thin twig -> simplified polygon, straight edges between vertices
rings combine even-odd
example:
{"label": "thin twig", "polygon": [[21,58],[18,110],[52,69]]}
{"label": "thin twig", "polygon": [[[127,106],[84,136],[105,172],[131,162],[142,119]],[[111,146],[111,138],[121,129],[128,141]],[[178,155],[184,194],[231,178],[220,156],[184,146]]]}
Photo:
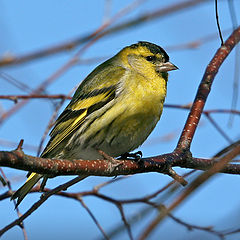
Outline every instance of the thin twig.
{"label": "thin twig", "polygon": [[220,25],[219,21],[218,12],[218,0],[215,0],[215,14],[217,26],[219,34],[220,39],[221,41],[221,45],[225,44],[224,43],[224,40],[223,39]]}
{"label": "thin twig", "polygon": [[210,115],[209,113],[205,113],[205,115],[207,118],[212,124],[216,129],[225,139],[228,143],[232,143],[233,142],[223,130],[217,123]]}
{"label": "thin twig", "polygon": [[69,99],[69,100],[73,98],[70,96],[69,96],[62,94],[49,95],[37,94],[31,94],[29,95],[0,95],[0,99],[11,100],[15,102],[19,100],[20,99]]}
{"label": "thin twig", "polygon": [[4,72],[0,72],[0,78],[4,79],[5,80],[9,83],[13,85],[19,89],[27,93],[30,93],[32,90],[27,84],[23,83],[20,81],[16,79],[10,75]]}
{"label": "thin twig", "polygon": [[[165,49],[169,52],[183,50],[189,50],[199,48],[201,45],[206,44],[211,41],[218,39],[219,35],[218,33],[213,33],[199,38],[195,40],[184,43],[181,43],[176,45],[168,46],[164,47],[164,50]],[[221,32],[224,34],[229,33],[230,31],[230,29],[228,29]]]}
{"label": "thin twig", "polygon": [[124,213],[123,208],[121,204],[116,204],[116,205],[118,208],[121,215],[122,220],[127,230],[130,240],[133,240],[133,237],[130,225],[127,220]]}
{"label": "thin twig", "polygon": [[177,223],[182,225],[186,227],[189,231],[196,230],[198,230],[210,233],[218,237],[223,240],[225,236],[225,234],[221,232],[214,230],[212,226],[209,226],[205,227],[192,224],[190,224],[186,222],[181,219],[176,217],[170,213],[171,214],[168,214],[169,217]]}
{"label": "thin twig", "polygon": [[[184,9],[190,8],[200,4],[206,2],[206,0],[186,0],[186,1],[171,5],[164,8],[161,8],[151,12],[143,14],[131,20],[126,21],[110,28],[104,31],[103,35],[108,36],[130,28],[140,26],[145,23],[156,19],[161,17],[168,16],[176,12],[180,11]],[[62,52],[71,50],[82,44],[83,44],[89,41],[95,36],[91,33],[84,36],[76,37],[75,39],[69,40],[63,43],[61,43],[56,46],[51,46],[47,48],[34,52],[18,56],[7,56],[0,59],[0,67],[3,66],[18,64],[29,62],[33,60],[38,59],[52,55]]]}
{"label": "thin twig", "polygon": [[[11,141],[3,139],[0,139],[0,145],[10,148],[16,148],[16,147],[18,143],[16,142]],[[36,152],[38,148],[36,147],[38,146],[35,146],[28,144],[25,143],[24,146],[25,151],[26,149],[30,151]]]}
{"label": "thin twig", "polygon": [[69,187],[75,184],[85,178],[85,176],[79,176],[71,180],[66,183],[61,185],[42,195],[40,199],[29,208],[22,216],[17,219],[0,230],[0,237],[7,231],[13,227],[17,225],[18,225],[31,214],[37,210],[49,197],[55,194],[64,189],[65,190]]}
{"label": "thin twig", "polygon": [[85,208],[88,213],[93,220],[96,225],[100,231],[103,235],[105,239],[110,240],[110,239],[103,229],[98,221],[94,215],[91,211],[87,206],[84,201],[83,201],[81,197],[78,198],[79,201],[83,207],[84,208]]}
{"label": "thin twig", "polygon": [[[12,190],[11,184],[7,177],[6,176],[3,170],[2,169],[1,167],[0,170],[0,171],[4,179],[7,184],[10,194],[12,194],[13,191]],[[25,240],[28,240],[28,238],[26,230],[24,224],[23,220],[22,222],[18,222],[20,223],[18,224],[22,230],[23,234]],[[19,218],[23,215],[20,212],[19,208],[18,207],[15,199],[14,198],[13,203],[15,208],[18,216]],[[19,145],[21,148],[20,144]]]}

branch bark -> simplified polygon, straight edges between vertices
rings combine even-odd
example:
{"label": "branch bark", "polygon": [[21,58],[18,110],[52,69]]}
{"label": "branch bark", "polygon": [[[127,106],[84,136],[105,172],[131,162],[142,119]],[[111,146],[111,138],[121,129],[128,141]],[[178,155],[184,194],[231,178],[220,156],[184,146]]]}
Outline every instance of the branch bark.
{"label": "branch bark", "polygon": [[240,40],[240,27],[238,27],[230,36],[223,45],[219,48],[209,64],[206,69],[201,82],[198,88],[197,94],[188,116],[188,118],[185,125],[179,140],[177,147],[175,151],[187,151],[190,149],[191,143],[195,133],[197,127],[200,120],[201,115],[211,89],[212,84],[217,73],[220,67],[226,58],[230,53],[235,46],[237,45]]}
{"label": "branch bark", "polygon": [[[169,170],[172,167],[178,167],[195,169],[200,170],[206,170],[212,167],[218,160],[216,159],[209,159],[195,158],[188,154],[179,154],[175,152],[142,159],[139,161],[128,159],[124,160],[120,160],[120,165],[114,166],[112,162],[108,160],[74,160],[52,159],[41,158],[27,155],[21,150],[18,149],[13,151],[0,151],[0,166],[7,167],[44,174],[46,174],[53,177],[63,175],[80,175],[85,174],[99,176],[110,176],[125,175],[149,172],[157,172],[170,175]],[[240,164],[227,164],[221,171],[222,173],[235,174],[240,174]]]}

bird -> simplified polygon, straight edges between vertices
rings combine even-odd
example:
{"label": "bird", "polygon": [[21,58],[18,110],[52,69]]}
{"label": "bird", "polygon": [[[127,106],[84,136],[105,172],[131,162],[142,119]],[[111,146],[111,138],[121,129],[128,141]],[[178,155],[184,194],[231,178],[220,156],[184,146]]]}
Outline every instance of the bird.
{"label": "bird", "polygon": [[[99,153],[99,150],[114,158],[129,153],[141,145],[147,138],[153,130],[161,117],[162,112],[167,90],[168,72],[178,68],[169,61],[169,56],[163,48],[153,43],[145,41],[140,41],[136,43],[125,47],[114,56],[96,67],[81,83],[74,94],[71,101],[57,119],[53,128],[50,133],[50,139],[41,155],[42,158],[63,159],[80,159],[89,160],[104,159],[103,155]],[[40,179],[44,177],[45,183],[48,176],[36,173],[31,173],[24,185],[21,187],[12,195],[12,199],[17,199],[17,207],[27,194]]]}

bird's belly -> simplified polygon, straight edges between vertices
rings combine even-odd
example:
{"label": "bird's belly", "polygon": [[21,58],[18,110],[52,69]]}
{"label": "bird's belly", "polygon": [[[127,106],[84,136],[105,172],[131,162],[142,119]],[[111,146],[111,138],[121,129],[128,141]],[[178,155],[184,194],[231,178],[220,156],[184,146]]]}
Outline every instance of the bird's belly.
{"label": "bird's belly", "polygon": [[126,119],[121,119],[121,117],[116,121],[109,126],[107,126],[100,130],[95,133],[91,138],[84,142],[79,140],[79,144],[74,145],[74,149],[70,149],[72,150],[67,152],[72,154],[67,157],[70,159],[87,159],[91,160],[98,159],[103,159],[103,157],[99,154],[98,150],[101,150],[113,157],[119,156],[127,152],[129,152],[135,149],[143,143],[152,131],[157,123],[159,118],[155,116],[150,117],[139,114],[139,115],[130,116]]}
{"label": "bird's belly", "polygon": [[82,129],[79,129],[79,133],[74,135],[72,139],[70,139],[69,143],[75,142],[72,144],[67,145],[62,153],[65,158],[72,159],[86,159],[90,160],[99,159],[104,159],[99,153],[98,150],[101,150],[113,157],[116,157],[128,152],[132,151],[141,145],[145,141],[156,125],[160,117],[162,110],[162,102],[156,100],[149,103],[148,98],[144,98],[145,102],[141,99],[137,102],[135,98],[134,104],[128,98],[127,100],[123,98],[124,99],[119,100],[120,104],[107,110],[104,114],[97,113],[86,120],[86,126],[83,125]]}

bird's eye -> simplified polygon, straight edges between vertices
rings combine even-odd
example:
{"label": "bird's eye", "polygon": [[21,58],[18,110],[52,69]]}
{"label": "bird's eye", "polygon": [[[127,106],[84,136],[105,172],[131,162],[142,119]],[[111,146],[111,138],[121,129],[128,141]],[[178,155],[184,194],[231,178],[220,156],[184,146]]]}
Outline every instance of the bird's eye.
{"label": "bird's eye", "polygon": [[153,61],[157,58],[154,56],[147,56],[146,59],[148,61]]}

